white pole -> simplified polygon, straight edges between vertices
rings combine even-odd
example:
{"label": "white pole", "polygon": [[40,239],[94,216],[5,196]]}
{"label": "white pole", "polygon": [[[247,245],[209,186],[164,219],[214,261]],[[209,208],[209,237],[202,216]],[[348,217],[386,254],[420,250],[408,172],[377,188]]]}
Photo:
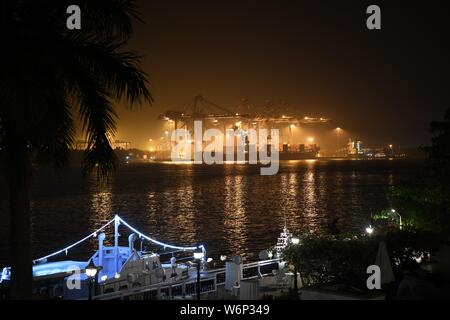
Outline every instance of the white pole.
{"label": "white pole", "polygon": [[119,217],[117,214],[115,217],[115,227],[114,242],[115,260],[115,264],[114,262],[115,270],[115,274],[119,272],[119,268],[118,264],[119,260],[119,233],[118,229],[120,224]]}

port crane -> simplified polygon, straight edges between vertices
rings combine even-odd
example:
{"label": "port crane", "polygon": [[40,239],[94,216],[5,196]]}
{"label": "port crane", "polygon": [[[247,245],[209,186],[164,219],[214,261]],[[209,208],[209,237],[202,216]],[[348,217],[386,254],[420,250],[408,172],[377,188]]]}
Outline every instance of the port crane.
{"label": "port crane", "polygon": [[197,120],[205,121],[210,123],[214,126],[218,126],[220,123],[229,126],[235,127],[235,123],[246,123],[250,126],[254,126],[270,128],[279,125],[292,125],[311,124],[326,123],[330,121],[329,119],[312,117],[307,116],[303,117],[294,116],[280,113],[281,108],[277,108],[273,102],[268,101],[262,111],[253,111],[258,109],[245,99],[241,101],[240,109],[246,108],[245,113],[236,112],[221,106],[207,99],[201,95],[198,95],[181,111],[168,110],[158,118],[161,120],[167,121],[174,124],[174,130],[181,128],[189,129],[193,127],[193,122]]}

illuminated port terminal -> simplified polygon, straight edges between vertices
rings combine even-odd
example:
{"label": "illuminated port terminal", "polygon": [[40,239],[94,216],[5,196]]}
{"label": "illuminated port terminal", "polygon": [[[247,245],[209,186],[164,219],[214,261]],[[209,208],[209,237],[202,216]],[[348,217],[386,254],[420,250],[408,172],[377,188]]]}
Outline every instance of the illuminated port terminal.
{"label": "illuminated port terminal", "polygon": [[329,119],[322,117],[294,116],[287,113],[283,114],[278,111],[280,109],[269,105],[263,108],[258,113],[255,108],[248,103],[243,107],[246,112],[237,112],[220,106],[210,101],[200,95],[195,97],[191,103],[182,111],[167,111],[158,118],[166,123],[167,129],[159,142],[152,147],[151,157],[157,160],[166,160],[170,158],[173,143],[171,140],[171,132],[178,129],[185,129],[193,135],[195,121],[202,121],[204,130],[213,128],[218,129],[225,134],[228,130],[234,130],[236,139],[242,139],[248,151],[248,130],[253,129],[257,130],[264,129],[278,129],[280,133],[279,140],[279,145],[272,145],[270,137],[266,143],[259,143],[255,149],[266,148],[273,151],[275,147],[279,151],[281,160],[289,160],[312,159],[317,158],[320,154],[320,148],[315,142],[314,138],[308,138],[305,143],[295,143],[293,136],[293,132],[303,126],[322,125],[328,123]]}

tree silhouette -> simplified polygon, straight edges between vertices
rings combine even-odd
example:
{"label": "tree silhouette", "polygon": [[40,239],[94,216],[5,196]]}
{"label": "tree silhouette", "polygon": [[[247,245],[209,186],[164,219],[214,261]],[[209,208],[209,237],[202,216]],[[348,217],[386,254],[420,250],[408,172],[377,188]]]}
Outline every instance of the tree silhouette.
{"label": "tree silhouette", "polygon": [[30,0],[3,0],[0,5],[1,13],[0,31],[3,44],[0,79],[0,151],[9,188],[11,260],[12,275],[11,282],[11,298],[16,299],[30,299],[32,291],[32,270],[30,236],[30,207],[29,188],[31,180],[31,167],[49,163],[59,167],[67,163],[74,138],[76,120],[80,121],[88,142],[84,158],[84,174],[95,172],[99,178],[105,178],[114,170],[115,156],[109,141],[115,132],[116,116],[113,103],[122,99],[127,101],[130,107],[143,103],[151,104],[152,99],[148,89],[147,75],[140,69],[140,59],[135,53],[124,51],[123,47],[132,34],[133,20],[139,20],[138,9],[134,0],[80,0],[76,2],[82,11],[82,30],[70,30],[66,29],[66,10],[72,1]]}
{"label": "tree silhouette", "polygon": [[429,159],[425,165],[413,180],[402,183],[391,190],[389,196],[395,208],[404,215],[406,222],[418,228],[433,232],[441,235],[448,239],[450,234],[450,124],[450,109],[447,109],[444,120],[432,122],[430,129],[432,136],[432,145],[423,149],[429,153]]}

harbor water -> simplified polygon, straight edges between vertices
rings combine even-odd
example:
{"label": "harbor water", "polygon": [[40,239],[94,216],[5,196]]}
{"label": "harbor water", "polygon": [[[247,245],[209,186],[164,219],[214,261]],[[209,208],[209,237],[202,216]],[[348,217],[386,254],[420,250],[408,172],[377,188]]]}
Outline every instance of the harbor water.
{"label": "harbor water", "polygon": [[[342,232],[362,232],[370,220],[370,215],[389,206],[386,194],[390,187],[414,175],[421,163],[410,160],[316,160],[311,161],[281,161],[279,175],[261,177],[259,167],[234,164],[219,166],[161,163],[132,164],[121,166],[110,181],[101,185],[94,178],[82,179],[79,168],[74,167],[58,173],[38,172],[33,179],[32,200],[33,255],[38,258],[82,238],[98,228],[118,214],[142,232],[164,242],[182,245],[204,243],[209,256],[218,261],[220,255],[242,254],[251,259],[257,259],[259,251],[274,245],[285,223],[293,233],[325,233],[329,222],[337,218],[337,228]],[[8,264],[7,214],[3,206],[0,242],[0,265]],[[94,239],[86,245],[68,253],[69,258],[87,260],[96,249],[96,244]],[[122,234],[122,241],[126,243],[127,234]]]}

